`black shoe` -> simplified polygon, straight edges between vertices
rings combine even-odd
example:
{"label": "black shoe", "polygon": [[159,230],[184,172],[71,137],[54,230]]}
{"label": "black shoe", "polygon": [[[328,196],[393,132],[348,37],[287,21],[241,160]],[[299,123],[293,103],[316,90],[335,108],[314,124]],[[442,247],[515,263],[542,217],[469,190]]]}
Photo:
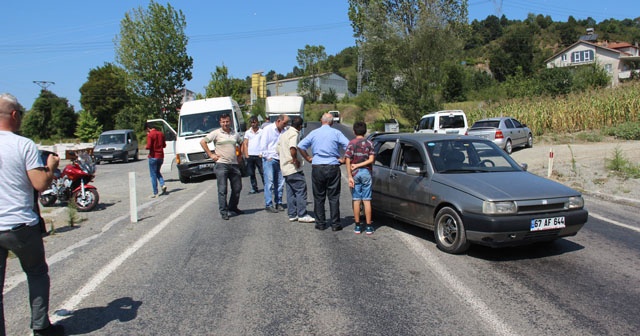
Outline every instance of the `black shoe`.
{"label": "black shoe", "polygon": [[315,229],[322,231],[326,229],[327,228],[326,225],[322,224],[323,225],[317,225],[313,226],[315,227]]}
{"label": "black shoe", "polygon": [[278,210],[276,208],[272,207],[267,207],[264,209],[268,212],[273,213],[278,213]]}
{"label": "black shoe", "polygon": [[237,208],[229,210],[232,212],[233,212],[238,215],[244,214],[244,211],[241,210]]}
{"label": "black shoe", "polygon": [[285,209],[282,204],[278,204],[276,207],[277,210],[280,211],[284,211]]}
{"label": "black shoe", "polygon": [[340,225],[336,225],[338,226],[332,226],[332,231],[340,231],[344,228]]}
{"label": "black shoe", "polygon": [[48,327],[44,329],[38,330],[33,330],[33,335],[36,336],[61,336],[65,335],[65,333],[64,326],[60,325],[53,325],[53,324]]}
{"label": "black shoe", "polygon": [[229,216],[228,213],[225,213],[221,214],[223,220],[229,220]]}

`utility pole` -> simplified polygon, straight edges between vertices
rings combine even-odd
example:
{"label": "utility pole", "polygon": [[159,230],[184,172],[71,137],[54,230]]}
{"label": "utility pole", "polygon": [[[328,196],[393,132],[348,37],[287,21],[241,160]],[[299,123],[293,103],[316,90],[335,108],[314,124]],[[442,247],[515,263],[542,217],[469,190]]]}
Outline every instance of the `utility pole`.
{"label": "utility pole", "polygon": [[39,86],[40,86],[43,91],[47,91],[47,88],[52,85],[56,83],[55,82],[49,81],[34,81],[32,82]]}

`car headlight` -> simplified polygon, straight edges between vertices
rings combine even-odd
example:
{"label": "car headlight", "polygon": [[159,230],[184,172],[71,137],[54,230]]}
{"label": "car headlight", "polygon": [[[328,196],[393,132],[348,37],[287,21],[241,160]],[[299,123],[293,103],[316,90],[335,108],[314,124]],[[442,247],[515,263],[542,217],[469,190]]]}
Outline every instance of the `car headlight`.
{"label": "car headlight", "polygon": [[482,208],[484,214],[512,214],[517,212],[517,206],[515,202],[509,201],[498,202],[484,201],[483,204],[483,210]]}
{"label": "car headlight", "polygon": [[573,196],[575,197],[570,197],[568,203],[567,201],[566,207],[569,209],[578,209],[583,208],[584,204],[584,199],[581,197],[583,196]]}

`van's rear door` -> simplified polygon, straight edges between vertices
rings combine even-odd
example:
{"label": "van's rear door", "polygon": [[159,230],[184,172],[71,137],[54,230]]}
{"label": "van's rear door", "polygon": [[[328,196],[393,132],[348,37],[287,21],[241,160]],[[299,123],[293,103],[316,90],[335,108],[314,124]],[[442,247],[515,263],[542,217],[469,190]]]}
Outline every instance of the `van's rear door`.
{"label": "van's rear door", "polygon": [[164,149],[164,159],[163,164],[161,168],[161,173],[166,173],[171,172],[173,166],[176,161],[175,150],[175,145],[177,132],[163,119],[152,119],[146,121],[151,124],[153,127],[163,132],[165,136],[166,147]]}

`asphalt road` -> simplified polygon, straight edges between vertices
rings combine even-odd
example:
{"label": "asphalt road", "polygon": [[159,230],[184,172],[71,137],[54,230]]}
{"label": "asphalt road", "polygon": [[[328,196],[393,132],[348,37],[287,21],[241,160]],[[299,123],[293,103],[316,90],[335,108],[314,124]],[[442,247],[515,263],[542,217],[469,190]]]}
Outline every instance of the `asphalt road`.
{"label": "asphalt road", "polygon": [[[353,234],[350,196],[343,176],[341,199],[341,216],[345,231],[315,231],[313,224],[289,223],[285,213],[273,214],[264,211],[263,194],[248,195],[249,179],[244,177],[240,207],[247,213],[223,222],[218,215],[215,179],[181,185],[175,173],[167,175],[169,194],[151,201],[147,161],[143,161],[100,165],[95,182],[101,197],[99,210],[78,215],[84,220],[72,228],[56,223],[58,233],[45,239],[51,278],[51,317],[66,327],[69,335],[504,335],[635,335],[640,328],[640,270],[638,266],[640,226],[635,219],[639,209],[587,197],[587,206],[592,216],[577,236],[542,245],[500,249],[472,246],[466,255],[449,255],[437,249],[431,232],[379,216],[373,219],[378,231],[371,237]],[[9,260],[4,295],[7,335],[28,335],[29,318],[26,283],[16,259]],[[135,171],[139,222],[130,223],[128,171]],[[304,170],[310,187],[310,165]]]}

